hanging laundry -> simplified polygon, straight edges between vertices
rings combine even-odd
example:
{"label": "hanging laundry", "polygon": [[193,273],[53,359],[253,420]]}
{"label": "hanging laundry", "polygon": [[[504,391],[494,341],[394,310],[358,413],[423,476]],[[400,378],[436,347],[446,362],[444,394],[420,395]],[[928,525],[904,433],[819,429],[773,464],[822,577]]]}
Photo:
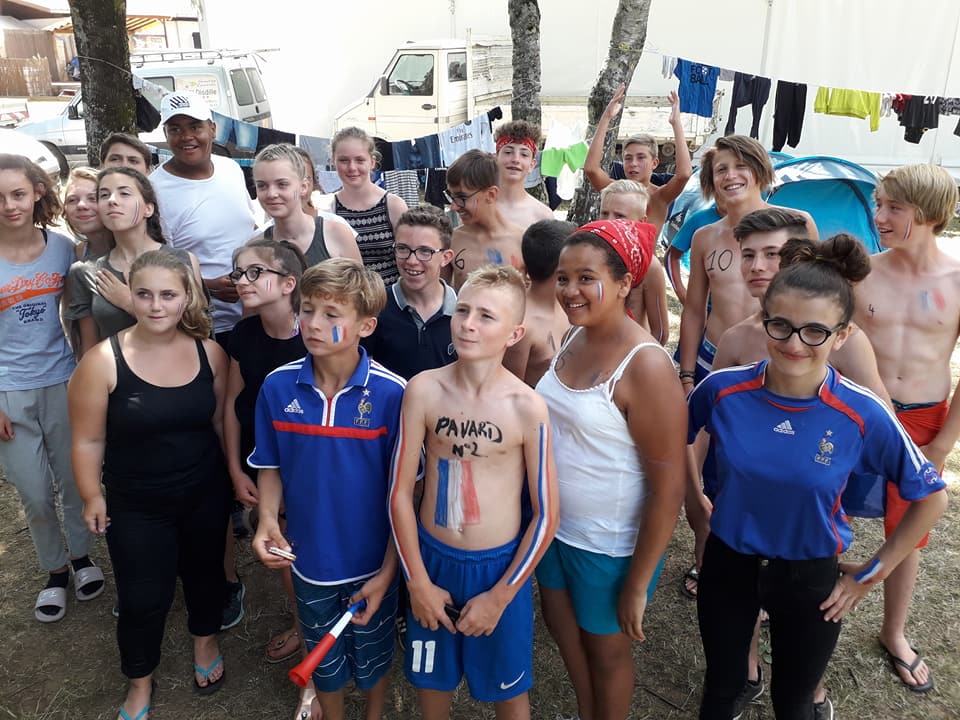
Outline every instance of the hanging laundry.
{"label": "hanging laundry", "polygon": [[848,89],[832,88],[821,86],[818,90],[814,105],[814,112],[831,115],[843,116],[864,119],[870,117],[870,129],[873,133],[879,129],[881,101],[881,94]]}
{"label": "hanging laundry", "polygon": [[424,196],[425,201],[439,208],[443,209],[446,205],[446,200],[444,194],[446,187],[446,181],[447,169],[427,169],[426,176]]}
{"label": "hanging laundry", "polygon": [[317,182],[321,191],[326,194],[337,192],[343,187],[342,181],[336,171],[319,170],[316,173]]}
{"label": "hanging laundry", "polygon": [[393,170],[405,170],[428,169],[442,167],[439,139],[435,134],[407,141],[392,142]]}
{"label": "hanging laundry", "polygon": [[941,99],[940,113],[943,115],[960,115],[960,98],[947,97]]}
{"label": "hanging laundry", "polygon": [[900,108],[898,114],[900,125],[904,127],[904,141],[914,144],[918,144],[927,130],[937,128],[939,124],[939,116],[941,112],[941,97],[916,95],[906,98],[904,102],[898,104]]}
{"label": "hanging laundry", "polygon": [[296,143],[296,135],[292,133],[282,131],[271,128],[260,128],[258,136],[257,147],[258,152],[269,145],[274,144],[290,144],[292,145]]}
{"label": "hanging laundry", "polygon": [[470,149],[477,149],[491,153],[495,152],[495,148],[490,121],[485,113],[463,123],[438,133],[441,161],[443,167],[448,167],[457,159]]}
{"label": "hanging laundry", "polygon": [[670,56],[664,55],[662,57],[662,75],[664,79],[670,79],[674,76],[674,72],[678,62],[678,58]]}
{"label": "hanging laundry", "polygon": [[541,174],[546,177],[558,177],[565,165],[574,173],[583,167],[589,146],[584,140],[566,148],[546,148],[541,153]]}
{"label": "hanging laundry", "polygon": [[252,152],[258,148],[259,126],[228,117],[216,111],[212,111],[212,119],[216,126],[215,142],[222,145],[232,143],[240,150]]}
{"label": "hanging laundry", "polygon": [[489,121],[492,124],[494,120],[499,120],[503,118],[503,114],[502,110],[500,106],[497,106],[486,112],[486,114]]}
{"label": "hanging laundry", "polygon": [[725,81],[729,82],[735,80],[736,71],[723,68],[720,68],[719,77],[719,81]]}
{"label": "hanging laundry", "polygon": [[329,170],[334,168],[331,153],[331,142],[330,138],[322,138],[305,135],[298,135],[297,142],[298,146],[307,151],[313,161],[315,171],[322,170]]}
{"label": "hanging laundry", "polygon": [[403,199],[408,207],[416,207],[420,205],[418,173],[416,170],[395,170],[384,172],[384,187],[386,191],[397,195]]}
{"label": "hanging laundry", "polygon": [[690,113],[709,118],[713,116],[713,104],[719,72],[719,68],[698,63],[694,63],[683,59],[679,59],[673,73],[679,80],[678,92],[680,101],[680,111]]}
{"label": "hanging laundry", "polygon": [[771,86],[770,79],[760,76],[744,74],[737,72],[735,75],[730,109],[724,135],[734,134],[738,108],[750,105],[752,110],[752,121],[750,136],[756,140],[759,136],[759,126],[763,108],[769,97]]}
{"label": "hanging laundry", "polygon": [[778,81],[775,99],[774,114],[773,142],[772,149],[777,152],[781,151],[785,143],[795,148],[799,144],[805,112],[807,89],[805,84],[782,81]]}
{"label": "hanging laundry", "polygon": [[543,179],[541,172],[541,167],[542,157],[540,153],[537,153],[536,164],[534,168],[524,180],[524,189],[530,189],[537,186],[542,183]]}

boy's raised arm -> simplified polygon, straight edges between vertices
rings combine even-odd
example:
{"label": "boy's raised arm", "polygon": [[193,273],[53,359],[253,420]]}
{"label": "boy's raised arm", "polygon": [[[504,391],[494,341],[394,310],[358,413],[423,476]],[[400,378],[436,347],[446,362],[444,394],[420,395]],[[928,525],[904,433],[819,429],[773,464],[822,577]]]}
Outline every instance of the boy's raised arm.
{"label": "boy's raised arm", "polygon": [[584,163],[584,172],[593,188],[598,192],[604,188],[612,182],[611,178],[601,166],[605,139],[610,123],[621,112],[626,92],[625,85],[621,85],[606,107],[599,120]]}
{"label": "boy's raised arm", "polygon": [[683,190],[693,173],[692,161],[683,129],[679,106],[679,96],[675,91],[671,91],[669,97],[671,104],[671,110],[669,121],[674,131],[675,149],[675,169],[674,176],[663,186],[657,191],[656,196],[662,204],[666,207],[676,199]]}
{"label": "boy's raised arm", "polygon": [[408,383],[403,398],[399,431],[394,452],[389,503],[389,515],[400,567],[406,579],[414,617],[425,627],[435,631],[441,624],[453,633],[456,629],[444,610],[444,605],[453,604],[450,594],[445,590],[434,585],[426,570],[419,548],[418,528],[413,496],[425,435],[425,410],[422,396],[428,390],[430,379],[415,378]]}
{"label": "boy's raised arm", "polygon": [[558,488],[551,441],[548,409],[541,397],[524,397],[525,407],[519,410],[525,418],[523,444],[527,483],[532,510],[532,518],[522,537],[513,560],[504,574],[493,588],[466,601],[457,628],[466,635],[489,635],[496,627],[504,610],[530,576],[555,535],[559,520]]}

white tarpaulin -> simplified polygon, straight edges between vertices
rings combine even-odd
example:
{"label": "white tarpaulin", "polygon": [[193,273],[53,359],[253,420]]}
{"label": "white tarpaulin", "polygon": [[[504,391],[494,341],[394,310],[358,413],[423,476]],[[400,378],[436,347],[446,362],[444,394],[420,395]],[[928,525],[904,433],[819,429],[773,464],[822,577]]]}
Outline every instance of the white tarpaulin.
{"label": "white tarpaulin", "polygon": [[652,0],[645,48],[659,53],[780,80],[877,92],[892,92],[953,97],[960,95],[960,0],[725,0],[716,3],[699,0]]}

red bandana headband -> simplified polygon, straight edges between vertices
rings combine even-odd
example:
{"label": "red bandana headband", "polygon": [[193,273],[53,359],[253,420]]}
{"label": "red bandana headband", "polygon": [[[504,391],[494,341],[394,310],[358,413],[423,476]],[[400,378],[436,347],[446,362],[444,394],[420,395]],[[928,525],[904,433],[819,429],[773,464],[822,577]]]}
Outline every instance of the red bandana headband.
{"label": "red bandana headband", "polygon": [[641,283],[651,263],[654,252],[656,229],[652,224],[619,219],[614,220],[600,220],[589,223],[579,228],[577,232],[589,232],[605,240],[617,253],[623,261],[632,277],[632,286],[635,287]]}
{"label": "red bandana headband", "polygon": [[531,153],[535,157],[537,153],[537,144],[530,137],[519,137],[504,135],[499,138],[496,142],[496,152],[498,153],[504,145],[511,144],[523,145],[530,149]]}

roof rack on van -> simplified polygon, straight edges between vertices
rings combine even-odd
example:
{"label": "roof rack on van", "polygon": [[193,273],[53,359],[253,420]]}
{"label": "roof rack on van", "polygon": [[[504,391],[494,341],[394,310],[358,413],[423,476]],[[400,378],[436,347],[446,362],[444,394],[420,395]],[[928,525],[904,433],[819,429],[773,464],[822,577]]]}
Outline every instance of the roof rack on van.
{"label": "roof rack on van", "polygon": [[213,61],[228,58],[236,58],[270,52],[277,52],[279,48],[254,49],[253,50],[225,49],[206,50],[202,49],[168,49],[132,52],[130,56],[131,67],[141,67],[146,64],[154,63],[207,60]]}

